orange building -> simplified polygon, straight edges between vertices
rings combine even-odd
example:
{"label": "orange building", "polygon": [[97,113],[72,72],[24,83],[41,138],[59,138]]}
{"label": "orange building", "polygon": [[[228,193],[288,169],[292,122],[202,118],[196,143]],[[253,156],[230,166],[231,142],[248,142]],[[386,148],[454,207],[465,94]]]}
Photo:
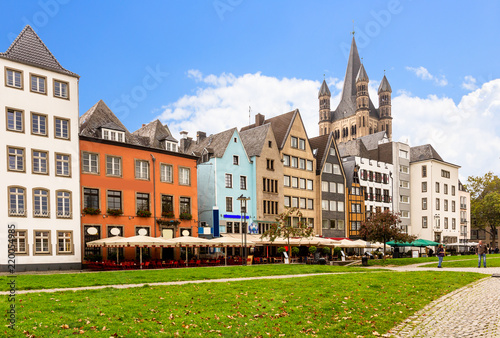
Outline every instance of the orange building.
{"label": "orange building", "polygon": [[[115,236],[131,237],[137,235],[171,238],[186,234],[197,236],[198,232],[197,217],[198,213],[197,196],[196,157],[177,152],[177,141],[171,136],[170,131],[157,120],[132,133],[128,131],[102,100],[80,117],[80,168],[82,212],[81,218],[82,234],[82,256],[84,260],[91,258],[116,259],[117,251],[121,259],[134,260],[139,252],[134,248],[117,249],[113,248],[104,249],[87,247],[86,243],[97,239]],[[147,257],[167,259],[174,258],[174,250],[165,248],[144,251]]]}
{"label": "orange building", "polygon": [[361,239],[359,231],[362,223],[365,219],[365,212],[366,212],[364,200],[364,191],[360,184],[359,177],[359,167],[355,165],[355,161],[352,160],[348,161],[344,161],[343,164],[346,176],[346,183],[347,205],[348,221],[346,234],[349,239]]}

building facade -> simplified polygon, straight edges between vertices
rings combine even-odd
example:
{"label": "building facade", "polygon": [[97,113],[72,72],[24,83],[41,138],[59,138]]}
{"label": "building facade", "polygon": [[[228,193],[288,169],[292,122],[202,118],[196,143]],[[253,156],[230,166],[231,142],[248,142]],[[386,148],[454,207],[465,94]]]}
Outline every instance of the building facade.
{"label": "building facade", "polygon": [[[0,102],[4,116],[0,121],[0,171],[2,178],[0,185],[0,204],[4,206],[0,211],[0,218],[6,222],[0,236],[0,246],[7,248],[9,235],[15,247],[16,271],[32,270],[81,269],[80,209],[78,161],[79,157],[78,132],[78,96],[79,76],[63,68],[30,26],[26,26],[5,53],[0,53],[0,65],[4,79],[0,86]],[[8,271],[7,255],[3,253],[0,257],[0,271]]]}

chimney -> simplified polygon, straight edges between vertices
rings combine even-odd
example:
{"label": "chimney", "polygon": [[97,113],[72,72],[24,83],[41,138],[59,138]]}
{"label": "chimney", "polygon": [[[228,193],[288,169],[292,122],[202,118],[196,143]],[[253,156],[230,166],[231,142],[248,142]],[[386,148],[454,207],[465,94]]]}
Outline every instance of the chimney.
{"label": "chimney", "polygon": [[146,125],[147,124],[142,124],[142,127],[145,127]]}
{"label": "chimney", "polygon": [[263,124],[265,120],[265,116],[259,113],[255,115],[255,124],[256,128],[258,126],[264,125]]}
{"label": "chimney", "polygon": [[[192,138],[188,137],[184,137],[180,139],[179,151],[183,153],[186,153],[190,146],[192,141]],[[187,133],[186,134],[187,136]]]}
{"label": "chimney", "polygon": [[206,132],[198,131],[197,133],[197,137],[196,144],[198,144],[202,142],[206,137]]}
{"label": "chimney", "polygon": [[188,132],[186,131],[181,131],[180,134],[182,139],[183,139],[187,138]]}

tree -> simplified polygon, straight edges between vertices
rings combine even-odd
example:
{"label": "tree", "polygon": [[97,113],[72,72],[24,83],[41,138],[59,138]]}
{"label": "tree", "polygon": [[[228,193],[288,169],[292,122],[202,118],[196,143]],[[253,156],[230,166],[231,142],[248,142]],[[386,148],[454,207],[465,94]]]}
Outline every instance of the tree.
{"label": "tree", "polygon": [[386,250],[386,242],[393,240],[397,242],[411,242],[415,240],[416,236],[409,235],[403,232],[399,225],[401,221],[399,214],[398,214],[388,210],[382,212],[380,211],[373,214],[365,221],[361,225],[360,234],[365,240],[383,242],[384,244],[384,254]]}
{"label": "tree", "polygon": [[[271,224],[269,230],[268,230],[262,234],[261,238],[267,237],[272,242],[279,237],[286,238],[288,241],[288,256],[291,257],[290,250],[291,250],[290,243],[290,237],[310,237],[313,232],[313,228],[306,225],[302,220],[302,214],[298,208],[292,207],[286,207],[284,212],[280,214],[276,217],[276,223]],[[292,217],[298,217],[300,220],[296,226],[293,226],[292,221],[291,222]]]}
{"label": "tree", "polygon": [[496,241],[497,229],[500,225],[500,178],[491,172],[487,172],[484,176],[469,176],[467,183],[465,186],[466,190],[470,192],[471,202],[471,214],[474,227],[486,231],[491,237],[494,244]]}

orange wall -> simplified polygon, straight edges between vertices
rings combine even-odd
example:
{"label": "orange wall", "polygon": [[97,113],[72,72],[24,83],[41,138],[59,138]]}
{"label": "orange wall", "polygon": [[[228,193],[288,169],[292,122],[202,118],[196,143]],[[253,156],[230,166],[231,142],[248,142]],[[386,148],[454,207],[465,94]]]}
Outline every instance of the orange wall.
{"label": "orange wall", "polygon": [[[82,157],[80,156],[80,171],[81,187],[80,191],[82,203],[81,207],[83,210],[83,188],[90,188],[99,189],[99,200],[101,215],[82,215],[81,220],[83,233],[84,225],[101,225],[101,238],[107,237],[107,225],[119,225],[123,226],[125,237],[135,236],[135,226],[150,226],[150,236],[161,236],[159,227],[155,224],[153,216],[153,163],[150,153],[156,158],[155,166],[156,186],[156,217],[161,219],[161,194],[174,195],[174,212],[177,220],[179,215],[179,197],[190,197],[192,220],[186,221],[181,221],[177,228],[190,228],[193,236],[197,236],[198,224],[197,181],[196,160],[168,154],[149,149],[145,150],[106,144],[84,140],[80,140],[80,155],[84,152],[99,153],[99,174],[82,173]],[[103,217],[107,209],[107,190],[117,190],[122,191],[122,203],[123,215]],[[151,217],[136,217],[136,192],[150,193],[150,205]],[[118,156],[122,158],[122,177],[116,177],[106,176],[106,155]],[[150,164],[150,180],[140,180],[135,178],[135,159],[142,160],[148,160]],[[174,171],[173,183],[160,182],[160,163],[172,164]],[[190,180],[191,186],[179,185],[178,166],[190,168],[191,175]],[[174,236],[179,236],[179,230]]]}

